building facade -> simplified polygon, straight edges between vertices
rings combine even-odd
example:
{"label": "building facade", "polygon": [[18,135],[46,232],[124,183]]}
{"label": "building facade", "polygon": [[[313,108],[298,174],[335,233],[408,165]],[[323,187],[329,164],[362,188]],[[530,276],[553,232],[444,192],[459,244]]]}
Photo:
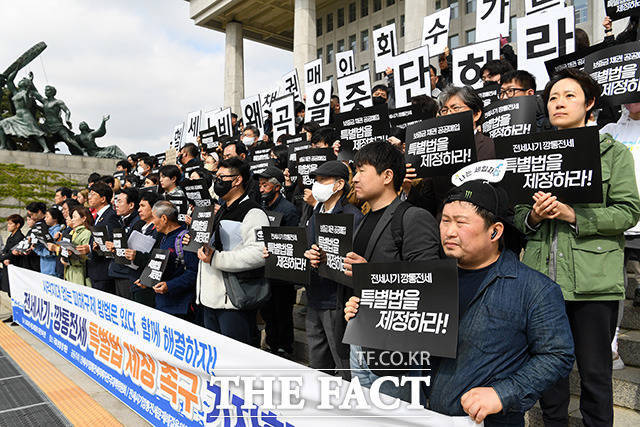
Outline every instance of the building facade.
{"label": "building facade", "polygon": [[[449,33],[449,47],[454,48],[474,43],[477,2],[483,0],[348,0],[344,1],[326,0],[187,0],[190,4],[190,17],[197,25],[226,33],[224,97],[225,106],[231,106],[234,111],[239,111],[240,100],[244,97],[243,38],[293,51],[294,63],[300,77],[305,63],[322,57],[324,79],[335,78],[335,53],[353,49],[357,69],[370,69],[372,83],[382,79],[382,74],[376,74],[373,60],[372,33],[375,29],[394,23],[398,37],[398,49],[403,52],[421,45],[423,17],[447,7],[451,7],[451,19]],[[601,41],[604,36],[602,21],[605,15],[603,2],[596,0],[566,0],[566,4],[574,6],[576,27],[584,29],[593,44]],[[524,0],[509,0],[511,4],[511,32],[508,39],[516,50],[515,28],[516,18],[524,16]],[[620,31],[627,23],[615,22],[616,31]]]}

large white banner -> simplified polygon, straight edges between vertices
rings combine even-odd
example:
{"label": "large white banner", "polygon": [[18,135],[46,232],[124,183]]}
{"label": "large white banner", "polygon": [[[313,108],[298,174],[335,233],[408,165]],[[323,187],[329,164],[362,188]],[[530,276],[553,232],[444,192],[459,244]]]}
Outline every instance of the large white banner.
{"label": "large white banner", "polygon": [[327,418],[345,418],[371,426],[407,425],[436,426],[475,426],[469,417],[449,417],[420,408],[410,408],[408,403],[378,395],[360,386],[357,381],[347,382],[236,341],[162,312],[119,297],[43,274],[10,265],[9,272],[14,320],[89,376],[153,425],[287,426],[326,425]]}

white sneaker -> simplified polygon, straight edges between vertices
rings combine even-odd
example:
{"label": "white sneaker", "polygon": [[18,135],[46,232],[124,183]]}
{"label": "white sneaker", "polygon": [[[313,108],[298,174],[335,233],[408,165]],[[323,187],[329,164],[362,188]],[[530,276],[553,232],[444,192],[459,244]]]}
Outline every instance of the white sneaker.
{"label": "white sneaker", "polygon": [[612,353],[613,359],[613,370],[621,370],[625,368],[625,365],[618,353],[614,352]]}

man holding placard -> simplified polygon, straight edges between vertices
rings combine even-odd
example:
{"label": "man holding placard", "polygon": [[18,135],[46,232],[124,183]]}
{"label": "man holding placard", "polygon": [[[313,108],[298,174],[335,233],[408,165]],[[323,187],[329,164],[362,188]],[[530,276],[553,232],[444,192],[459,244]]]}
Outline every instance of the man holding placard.
{"label": "man holding placard", "polygon": [[[554,282],[519,262],[516,254],[509,249],[517,231],[509,225],[510,205],[506,192],[485,181],[476,180],[464,183],[450,192],[445,199],[440,226],[440,239],[446,256],[458,260],[459,310],[460,316],[456,358],[440,358],[431,380],[431,390],[429,396],[429,409],[449,415],[469,415],[476,423],[484,422],[485,426],[524,425],[524,414],[547,388],[570,371],[573,363],[573,344],[560,290]],[[345,308],[346,317],[350,319],[357,313],[361,300],[353,297]]]}
{"label": "man holding placard", "polygon": [[325,214],[352,214],[352,225],[357,227],[363,217],[359,209],[349,203],[346,197],[348,193],[349,171],[347,166],[339,161],[335,160],[324,163],[310,174],[314,181],[311,191],[317,203],[307,224],[307,233],[311,247],[305,254],[313,268],[310,283],[307,289],[307,305],[306,328],[310,367],[332,373],[337,368],[339,374],[350,380],[349,367],[349,348],[341,342],[344,329],[341,310],[344,301],[338,297],[338,289],[343,290],[343,284],[318,274],[318,268],[322,263],[326,264],[326,253],[320,248],[315,226],[319,216]]}

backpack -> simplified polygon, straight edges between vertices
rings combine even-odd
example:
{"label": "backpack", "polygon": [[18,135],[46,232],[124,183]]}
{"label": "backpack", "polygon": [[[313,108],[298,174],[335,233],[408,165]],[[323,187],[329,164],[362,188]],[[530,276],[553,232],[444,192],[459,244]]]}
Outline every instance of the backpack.
{"label": "backpack", "polygon": [[393,214],[393,216],[390,224],[392,237],[393,238],[394,246],[398,252],[400,256],[400,260],[403,261],[403,238],[404,234],[403,229],[403,219],[405,214],[407,210],[414,206],[409,202],[403,200],[397,207]]}

